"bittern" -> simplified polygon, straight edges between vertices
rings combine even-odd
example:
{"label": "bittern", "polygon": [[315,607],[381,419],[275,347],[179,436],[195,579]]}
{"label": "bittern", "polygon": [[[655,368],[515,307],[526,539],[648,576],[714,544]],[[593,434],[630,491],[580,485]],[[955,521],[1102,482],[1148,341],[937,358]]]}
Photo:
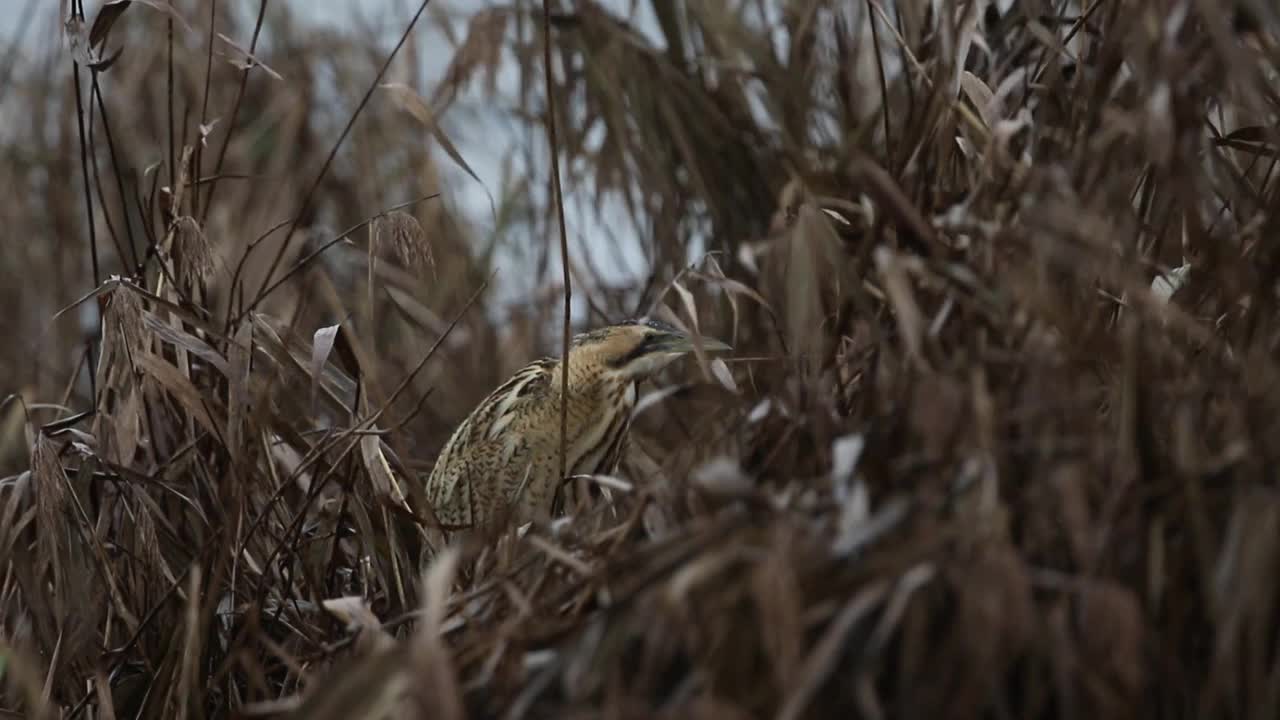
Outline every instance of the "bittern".
{"label": "bittern", "polygon": [[[562,375],[566,365],[560,358],[548,357],[531,362],[485,398],[456,429],[438,456],[427,483],[426,495],[441,523],[450,528],[484,526],[505,515],[519,524],[534,520],[547,521],[565,501],[560,474]],[[568,355],[568,397],[565,467],[568,476],[614,473],[625,452],[638,385],[680,357],[695,350],[695,339],[666,323],[642,317],[582,333],[572,339]],[[730,350],[729,346],[717,339],[701,338],[705,351]]]}

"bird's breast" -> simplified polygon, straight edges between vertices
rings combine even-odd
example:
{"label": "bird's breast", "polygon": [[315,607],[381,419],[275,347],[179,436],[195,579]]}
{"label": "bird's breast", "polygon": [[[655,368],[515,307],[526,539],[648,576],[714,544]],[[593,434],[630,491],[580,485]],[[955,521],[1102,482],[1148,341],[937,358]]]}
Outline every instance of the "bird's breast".
{"label": "bird's breast", "polygon": [[611,472],[623,437],[629,428],[631,413],[636,403],[637,393],[636,382],[627,382],[600,399],[598,412],[594,413],[578,435],[574,453],[573,474],[595,474],[601,472]]}

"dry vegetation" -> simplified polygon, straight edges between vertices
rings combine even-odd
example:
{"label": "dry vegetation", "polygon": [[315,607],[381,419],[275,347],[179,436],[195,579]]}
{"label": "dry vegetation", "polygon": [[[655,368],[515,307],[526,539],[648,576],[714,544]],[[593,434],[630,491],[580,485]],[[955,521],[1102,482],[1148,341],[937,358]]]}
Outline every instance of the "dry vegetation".
{"label": "dry vegetation", "polygon": [[[456,421],[518,365],[560,347],[559,238],[547,171],[541,3],[515,0],[471,7],[439,84],[419,77],[426,28],[443,23],[448,8],[389,2],[381,21],[412,30],[383,75],[392,47],[361,27],[339,35],[302,30],[276,2],[140,1],[84,4],[87,19],[65,38],[7,54],[0,80],[3,246],[0,447],[0,714],[39,718],[746,717],[1273,718],[1280,716],[1280,385],[1277,381],[1279,16],[1265,1],[1113,0],[925,3],[638,0],[650,24],[595,0],[552,2],[553,101],[565,190],[643,238],[636,283],[601,279],[629,239],[605,236],[574,244],[573,293],[587,326],[652,309],[734,344],[727,365],[680,364],[662,378],[637,420],[635,450],[599,508],[567,522],[445,548],[418,484]],[[488,186],[494,211],[480,224],[452,210],[461,191],[478,187],[434,117],[462,121],[476,102],[523,132],[531,164]],[[499,92],[498,68],[518,75],[518,93]]]}

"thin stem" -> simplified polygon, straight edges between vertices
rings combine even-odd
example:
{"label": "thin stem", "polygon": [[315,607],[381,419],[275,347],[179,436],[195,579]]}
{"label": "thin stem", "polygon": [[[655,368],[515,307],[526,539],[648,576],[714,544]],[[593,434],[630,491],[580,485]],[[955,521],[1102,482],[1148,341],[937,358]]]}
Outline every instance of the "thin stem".
{"label": "thin stem", "polygon": [[[95,228],[94,211],[88,158],[89,150],[86,133],[84,105],[82,95],[81,71],[79,63],[73,59],[73,77],[81,155],[81,162],[91,260],[92,276],[95,289],[101,284],[101,274]],[[97,409],[96,374],[96,348],[94,340],[89,340],[89,357],[88,372],[91,394],[94,399],[94,408]],[[72,7],[72,12],[78,15],[83,23],[83,10]]]}
{"label": "thin stem", "polygon": [[[173,50],[173,19],[171,14],[167,21],[167,94],[168,128],[169,183],[171,198],[178,194],[175,140],[174,101]],[[172,0],[168,0],[171,7],[172,7]],[[179,211],[175,207],[174,212]]]}
{"label": "thin stem", "polygon": [[[238,114],[247,86],[248,75],[253,66],[251,62],[242,72],[241,79],[228,121],[228,126],[221,145],[213,172],[213,180],[206,195],[202,213],[200,217],[200,224],[204,226],[221,174],[229,144],[235,131]],[[255,53],[261,29],[264,23],[267,0],[261,0],[259,10],[249,48],[251,56]]]}
{"label": "thin stem", "polygon": [[[128,243],[130,259],[137,273],[141,274],[141,262],[137,252],[132,225],[127,204],[125,189],[115,146],[109,123],[108,115],[97,74],[95,72],[93,79],[92,94],[97,103],[114,175],[116,179],[117,190],[122,204],[122,213],[125,230],[125,237]],[[125,259],[122,254],[120,262],[124,263]]]}
{"label": "thin stem", "polygon": [[[108,204],[103,189],[99,164],[96,152],[89,152],[89,158],[91,171],[93,180],[92,185],[100,206],[103,210],[103,216],[107,235],[115,249],[121,265],[127,265],[127,260],[118,234],[112,221],[111,215],[107,210]],[[97,147],[95,116],[95,105],[90,101],[87,120],[88,145],[91,149]],[[91,100],[95,97],[98,85],[97,72],[90,70],[90,76],[92,80],[90,87],[90,94]]]}
{"label": "thin stem", "polygon": [[553,89],[551,56],[550,0],[543,0],[544,70],[548,136],[552,173],[552,185],[557,209],[564,290],[564,304],[561,365],[560,440],[559,457],[559,476],[562,482],[567,476],[567,422],[569,359],[569,350],[571,327],[571,299],[572,295],[567,237],[558,159],[557,129]]}
{"label": "thin stem", "polygon": [[896,156],[893,150],[889,110],[889,98],[882,52],[879,39],[877,25],[873,16],[874,10],[871,4],[871,0],[867,0],[866,5],[868,14],[867,19],[871,32],[877,67],[881,96],[880,101],[887,162],[891,169],[896,167]]}
{"label": "thin stem", "polygon": [[[191,176],[197,178],[201,176],[204,142],[204,128],[207,122],[214,40],[216,28],[217,0],[212,0],[210,7],[208,45],[206,63],[206,70],[202,97],[200,118],[197,130],[200,136],[196,142],[193,161],[194,167]],[[200,217],[200,195],[198,187],[191,192],[192,216]]]}

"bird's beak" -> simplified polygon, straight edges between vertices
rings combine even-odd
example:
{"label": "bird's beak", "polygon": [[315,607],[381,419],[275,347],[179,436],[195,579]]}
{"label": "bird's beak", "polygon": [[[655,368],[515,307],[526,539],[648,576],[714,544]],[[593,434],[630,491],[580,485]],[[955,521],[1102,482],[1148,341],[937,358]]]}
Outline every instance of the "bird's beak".
{"label": "bird's beak", "polygon": [[[662,350],[669,353],[687,353],[695,351],[695,342],[693,338],[682,334],[678,335],[674,334],[664,340]],[[733,350],[730,345],[712,337],[702,336],[701,341],[702,349],[707,352]]]}

